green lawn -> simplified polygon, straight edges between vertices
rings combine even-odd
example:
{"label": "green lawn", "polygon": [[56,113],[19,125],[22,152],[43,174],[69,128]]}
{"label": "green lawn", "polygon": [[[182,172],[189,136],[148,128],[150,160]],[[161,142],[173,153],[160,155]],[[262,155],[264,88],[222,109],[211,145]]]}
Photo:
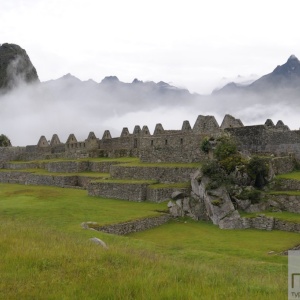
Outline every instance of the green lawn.
{"label": "green lawn", "polygon": [[300,180],[300,171],[295,171],[293,172],[284,174],[276,175],[276,178],[281,179],[287,179]]}
{"label": "green lawn", "polygon": [[122,200],[110,199],[106,199],[98,197],[88,197],[86,190],[55,188],[57,187],[37,186],[30,186],[7,184],[0,184],[0,210],[1,218],[6,217],[17,218],[22,221],[30,220],[50,226],[56,229],[77,231],[80,226],[81,222],[89,221],[93,221],[97,222],[101,225],[113,223],[117,223],[149,216],[158,215],[156,211],[165,208],[165,204],[162,203],[158,204],[151,202],[131,202]]}
{"label": "green lawn", "polygon": [[[287,299],[287,257],[278,254],[300,243],[299,234],[275,231],[241,230],[221,230],[209,223],[192,221],[188,219],[173,221],[154,229],[121,237],[90,230],[81,230],[80,223],[87,221],[94,221],[103,224],[122,222],[148,216],[158,215],[157,211],[166,209],[166,203],[142,203],[86,196],[86,191],[48,187],[0,184],[0,299],[188,299],[279,299]],[[108,251],[87,240],[91,237],[99,237],[109,245]]]}

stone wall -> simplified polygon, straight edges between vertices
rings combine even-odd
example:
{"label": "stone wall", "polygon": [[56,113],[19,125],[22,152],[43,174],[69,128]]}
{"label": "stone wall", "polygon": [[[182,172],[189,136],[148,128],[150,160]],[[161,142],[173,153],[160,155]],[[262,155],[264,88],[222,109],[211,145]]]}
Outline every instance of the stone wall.
{"label": "stone wall", "polygon": [[283,174],[291,172],[295,169],[295,161],[294,157],[290,156],[287,156],[283,157],[276,157],[272,158],[271,162],[273,170],[276,175]]}
{"label": "stone wall", "polygon": [[191,131],[187,131],[189,132],[171,133],[158,135],[154,136],[146,137],[141,141],[140,152],[141,162],[180,162],[184,163],[197,162],[207,159],[207,154],[201,151],[200,147],[202,139],[207,135],[201,134],[195,134]]}
{"label": "stone wall", "polygon": [[270,231],[273,230],[277,230],[293,232],[300,232],[300,223],[296,223],[288,221],[282,220],[272,217],[268,217],[262,214],[254,218],[243,218],[244,220],[245,228],[251,228]]}
{"label": "stone wall", "polygon": [[3,165],[3,169],[17,170],[32,169],[44,168],[45,166],[45,164],[43,163],[27,162],[29,163],[4,163]]}
{"label": "stone wall", "polygon": [[89,162],[89,171],[93,172],[108,173],[110,172],[110,169],[111,165],[119,164],[119,162],[115,162],[111,161],[113,162]]}
{"label": "stone wall", "polygon": [[286,211],[294,213],[300,213],[300,196],[281,195],[272,195],[271,198],[272,199],[276,201],[280,206],[280,209]]}
{"label": "stone wall", "polygon": [[7,162],[2,165],[4,169],[16,170],[33,169],[45,169],[49,172],[60,173],[70,173],[87,172],[91,171],[92,172],[109,173],[111,165],[120,164],[120,162],[114,162],[116,161],[108,162],[93,162],[88,160],[86,161],[68,161],[46,162],[39,163],[37,162],[28,162],[16,163],[18,162],[11,163]]}
{"label": "stone wall", "polygon": [[23,153],[25,153],[26,149],[25,147],[0,147],[0,163],[8,161],[19,160]]}
{"label": "stone wall", "polygon": [[8,172],[0,172],[0,182],[3,183],[10,183],[25,184],[30,173],[26,172],[10,171],[6,171]]}
{"label": "stone wall", "polygon": [[112,178],[125,179],[148,180],[157,180],[160,182],[165,183],[186,182],[190,181],[190,177],[192,173],[194,173],[197,168],[190,168],[176,167],[172,168],[168,167],[144,167],[124,166],[112,165],[110,172]]}
{"label": "stone wall", "polygon": [[300,182],[299,180],[287,179],[277,178],[274,184],[275,184],[275,188],[276,190],[287,191],[292,191],[292,190],[296,191],[300,191]]}
{"label": "stone wall", "polygon": [[78,161],[80,162],[74,161],[63,161],[59,162],[51,162],[47,163],[45,167],[48,172],[68,173],[73,173],[84,172],[89,171],[89,162],[87,161]]}
{"label": "stone wall", "polygon": [[262,214],[254,218],[243,218],[243,223],[246,229],[247,228],[251,228],[270,231],[274,229],[274,225],[275,219],[272,217],[268,217]]}
{"label": "stone wall", "polygon": [[78,186],[77,176],[59,176],[45,175],[29,174],[25,183],[25,184],[32,185],[44,185],[48,186],[67,187],[73,187],[73,188]]}
{"label": "stone wall", "polygon": [[241,150],[249,151],[251,153],[258,153],[273,154],[277,156],[286,156],[292,154],[298,159],[300,159],[300,130],[284,130],[281,128],[265,126],[266,125],[257,125],[255,126],[248,126],[237,128],[226,128],[225,131],[231,134],[236,139],[239,144]]}
{"label": "stone wall", "polygon": [[145,201],[147,197],[147,188],[148,184],[144,183],[124,183],[108,182],[104,181],[100,182],[91,182],[88,187],[88,196],[98,196],[108,198],[112,198],[133,201]]}
{"label": "stone wall", "polygon": [[296,232],[300,233],[300,223],[295,223],[282,220],[276,219],[274,221],[274,229],[283,231]]}
{"label": "stone wall", "polygon": [[6,171],[8,172],[0,172],[0,182],[5,183],[12,183],[34,185],[45,185],[49,186],[68,187],[74,187],[78,186],[78,181],[77,176],[61,176],[43,175],[26,172],[10,171]]}
{"label": "stone wall", "polygon": [[243,126],[242,122],[230,116],[226,115],[220,129],[220,127],[213,116],[203,116],[199,115],[192,129],[188,121],[184,121],[181,130],[164,130],[161,124],[158,123],[153,134],[150,133],[148,127],[144,126],[142,130],[137,125],[131,135],[126,127],[124,128],[120,137],[112,138],[108,131],[104,134],[102,139],[98,139],[94,134],[89,136],[85,141],[78,142],[74,135],[65,144],[61,143],[49,145],[46,139],[46,145],[29,146],[17,149],[13,147],[9,150],[0,149],[0,156],[2,161],[17,159],[28,160],[52,158],[58,157],[71,159],[87,157],[122,157],[127,156],[140,157],[143,162],[197,162],[207,159],[207,155],[200,150],[201,141],[207,136],[216,138],[226,132],[233,136],[237,141],[241,150],[252,153],[263,154],[274,154],[277,156],[282,156],[292,154],[298,159],[300,159],[300,130],[291,131],[281,121],[279,126],[274,126],[273,122],[269,120],[265,125]]}
{"label": "stone wall", "polygon": [[95,177],[78,176],[77,176],[77,184],[80,188],[81,187],[85,189],[88,189],[88,187],[90,183],[90,182],[95,180]]}
{"label": "stone wall", "polygon": [[142,219],[129,222],[105,226],[103,226],[96,228],[95,229],[106,233],[120,235],[124,235],[136,232],[147,230],[164,224],[170,220],[171,218],[169,214],[165,214],[160,216]]}
{"label": "stone wall", "polygon": [[187,195],[190,193],[190,188],[154,188],[148,187],[147,190],[147,199],[148,201],[157,202],[162,202],[171,198],[172,193],[176,191],[179,191]]}

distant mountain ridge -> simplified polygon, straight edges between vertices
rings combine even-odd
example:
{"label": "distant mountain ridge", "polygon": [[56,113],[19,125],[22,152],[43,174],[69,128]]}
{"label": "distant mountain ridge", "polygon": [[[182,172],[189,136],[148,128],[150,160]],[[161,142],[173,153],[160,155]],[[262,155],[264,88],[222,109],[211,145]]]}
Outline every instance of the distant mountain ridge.
{"label": "distant mountain ridge", "polygon": [[[116,96],[123,101],[134,99],[138,101],[139,99],[159,102],[165,100],[174,102],[204,97],[198,94],[192,94],[186,89],[177,87],[163,81],[156,82],[150,81],[143,81],[136,78],[130,83],[126,83],[119,80],[117,76],[108,76],[98,83],[91,79],[86,81],[82,81],[69,73],[60,78],[43,82],[40,84],[47,85],[51,85],[58,88],[58,90],[66,90],[70,87],[77,89],[81,89],[92,88],[101,92],[110,94]],[[277,66],[271,73],[267,74],[252,82],[244,83],[231,82],[219,89],[213,90],[212,95],[217,97],[222,96],[226,97],[253,94],[263,97],[268,96],[284,91],[293,98],[300,95],[300,62],[295,55],[291,55],[288,59],[285,64]],[[21,82],[29,83],[34,82],[39,82],[37,72],[25,50],[18,45],[5,43],[0,46],[0,89],[1,91],[13,88]],[[207,94],[205,98],[210,97]],[[63,82],[63,86],[59,85]]]}
{"label": "distant mountain ridge", "polygon": [[117,76],[108,76],[98,83],[91,79],[86,81],[82,81],[76,77],[69,73],[55,80],[50,80],[41,83],[45,85],[57,86],[58,90],[62,87],[66,88],[87,89],[92,89],[99,92],[99,96],[104,93],[108,94],[112,96],[114,95],[120,98],[124,101],[129,100],[147,100],[152,101],[156,98],[161,100],[172,101],[180,100],[184,98],[192,98],[196,95],[191,94],[187,89],[178,88],[162,81],[156,83],[152,81],[143,81],[135,79],[130,83],[126,83],[119,80]]}
{"label": "distant mountain ridge", "polygon": [[220,89],[213,91],[213,95],[219,96],[234,93],[245,93],[249,92],[256,93],[268,93],[272,91],[285,90],[294,90],[299,93],[300,85],[300,62],[295,55],[291,55],[288,59],[286,63],[282,65],[278,65],[272,72],[261,77],[248,85],[240,85],[234,82],[229,83]]}

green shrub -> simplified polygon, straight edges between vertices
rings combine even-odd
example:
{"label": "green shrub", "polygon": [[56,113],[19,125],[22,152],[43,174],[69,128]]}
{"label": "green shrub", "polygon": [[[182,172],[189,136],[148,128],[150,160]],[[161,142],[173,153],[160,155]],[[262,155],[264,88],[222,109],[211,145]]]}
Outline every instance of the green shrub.
{"label": "green shrub", "polygon": [[232,155],[220,161],[220,164],[224,170],[225,170],[228,175],[236,169],[236,167],[244,165],[246,162],[244,161],[239,153],[237,153]]}
{"label": "green shrub", "polygon": [[215,160],[210,160],[212,161],[208,161],[203,164],[202,169],[203,175],[205,175],[211,178],[217,176],[221,171],[219,163]]}
{"label": "green shrub", "polygon": [[250,200],[251,202],[251,204],[259,203],[261,201],[262,197],[262,192],[258,190],[254,189],[252,190],[243,190],[239,196],[238,195],[239,199],[244,200]]}
{"label": "green shrub", "polygon": [[200,147],[203,152],[208,153],[209,153],[209,152],[212,148],[210,141],[208,137],[206,137],[202,140],[201,145]]}
{"label": "green shrub", "polygon": [[267,182],[266,178],[268,175],[269,170],[269,166],[268,159],[261,157],[253,156],[249,162],[248,167],[247,165],[248,175],[254,180],[255,180],[254,186],[258,188],[262,188],[263,186],[267,184]]}
{"label": "green shrub", "polygon": [[7,147],[11,146],[11,143],[9,139],[6,135],[2,134],[0,136],[0,147]]}
{"label": "green shrub", "polygon": [[218,141],[218,143],[214,152],[216,158],[220,161],[225,159],[232,155],[236,154],[237,152],[237,146],[235,142],[232,138],[224,136],[225,137],[221,137]]}

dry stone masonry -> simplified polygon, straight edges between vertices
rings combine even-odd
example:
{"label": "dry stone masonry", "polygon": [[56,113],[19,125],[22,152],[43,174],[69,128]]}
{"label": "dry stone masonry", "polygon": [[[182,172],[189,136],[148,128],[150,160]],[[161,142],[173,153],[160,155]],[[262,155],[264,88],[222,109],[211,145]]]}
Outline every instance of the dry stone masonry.
{"label": "dry stone masonry", "polygon": [[58,158],[68,158],[72,159],[90,157],[122,157],[126,156],[139,157],[142,162],[179,162],[183,163],[204,161],[208,157],[206,153],[202,152],[200,148],[201,141],[208,136],[215,138],[225,133],[229,134],[235,138],[239,146],[239,150],[246,153],[265,154],[273,154],[276,156],[292,155],[299,159],[300,157],[300,130],[290,130],[282,121],[278,121],[275,126],[272,120],[267,120],[264,125],[244,126],[240,120],[228,115],[225,116],[220,127],[213,116],[205,116],[199,115],[193,127],[190,125],[189,121],[184,121],[181,130],[165,130],[161,124],[157,124],[152,135],[147,126],[141,127],[137,124],[131,134],[127,127],[122,129],[120,137],[112,137],[108,129],[105,131],[101,139],[97,138],[94,132],[90,132],[86,140],[79,142],[74,134],[70,134],[66,142],[61,142],[57,134],[54,134],[49,143],[45,136],[40,137],[37,145],[29,145],[25,147],[18,147],[0,148],[0,161],[17,160],[28,160]]}

